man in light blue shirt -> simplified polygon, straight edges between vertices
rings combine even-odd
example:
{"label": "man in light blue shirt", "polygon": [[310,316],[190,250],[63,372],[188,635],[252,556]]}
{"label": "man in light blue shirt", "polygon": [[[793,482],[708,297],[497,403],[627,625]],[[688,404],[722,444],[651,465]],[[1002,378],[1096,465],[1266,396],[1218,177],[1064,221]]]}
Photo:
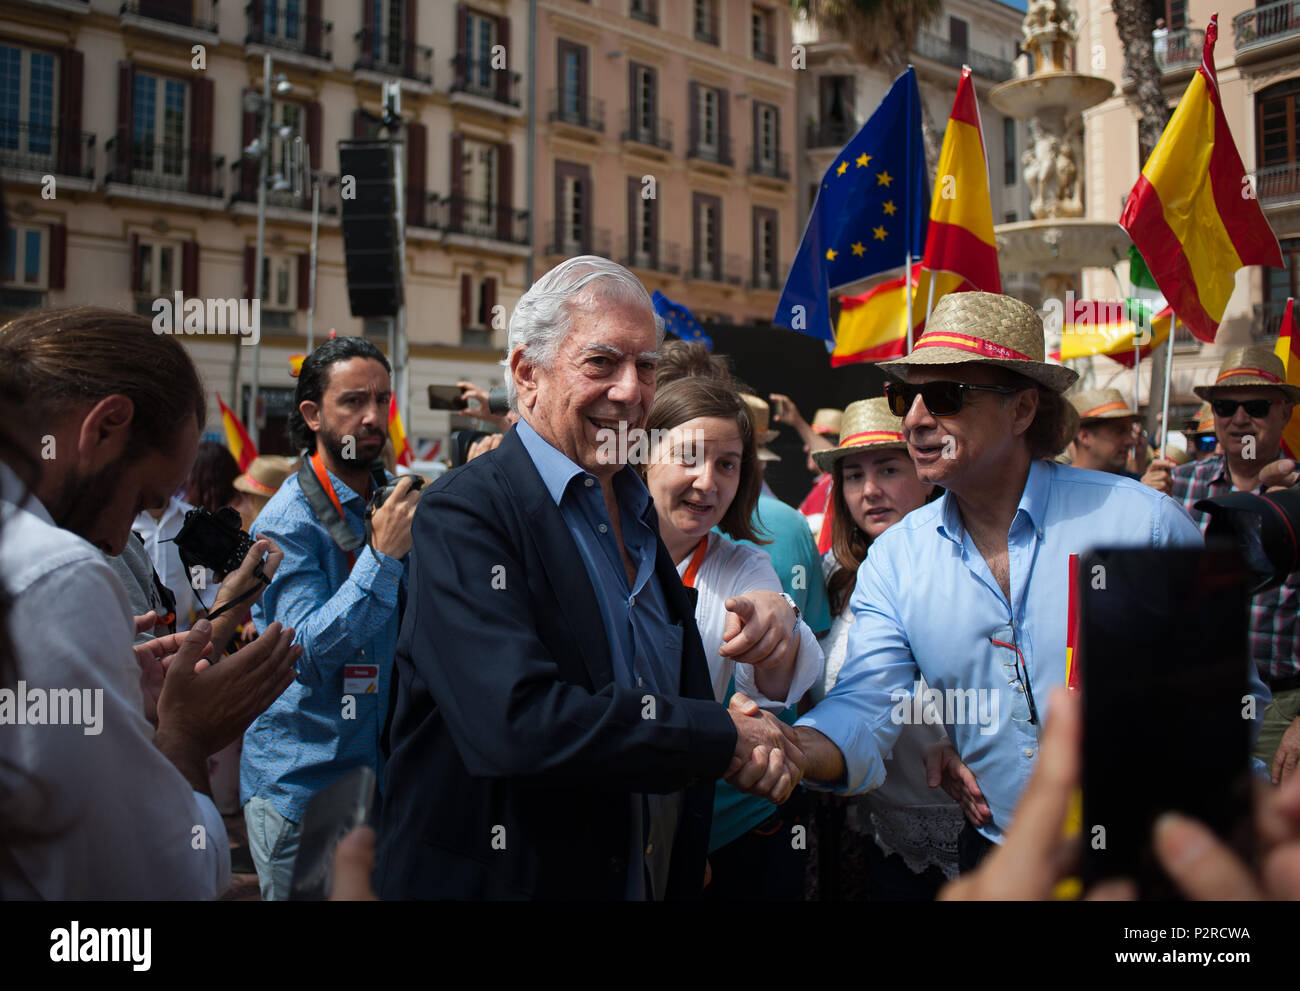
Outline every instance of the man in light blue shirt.
{"label": "man in light blue shirt", "polygon": [[[992,843],[1000,842],[1034,766],[1052,687],[1065,683],[1070,556],[1101,546],[1164,547],[1201,545],[1201,534],[1181,506],[1127,478],[1060,466],[1048,460],[1068,441],[1062,393],[1076,378],[1074,371],[1045,363],[1041,320],[1031,308],[1009,296],[971,292],[944,296],[911,355],[882,366],[905,380],[885,386],[921,479],[945,487],[945,496],[911,513],[875,541],[857,576],[846,663],[833,690],[797,726],[808,765],[804,778],[846,794],[868,791],[884,782],[883,761],[913,710],[910,695],[921,676],[938,695],[951,745],[933,757],[945,789],[961,804],[968,820],[958,849],[962,870],[971,869]],[[1269,696],[1251,665],[1251,691],[1263,702]]]}

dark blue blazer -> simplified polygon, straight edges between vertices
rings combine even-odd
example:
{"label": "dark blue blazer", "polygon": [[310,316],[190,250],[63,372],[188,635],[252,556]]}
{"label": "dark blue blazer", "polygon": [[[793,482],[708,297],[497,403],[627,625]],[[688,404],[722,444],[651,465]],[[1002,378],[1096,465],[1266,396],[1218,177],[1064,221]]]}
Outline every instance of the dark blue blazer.
{"label": "dark blue blazer", "polygon": [[[715,701],[694,614],[694,603],[661,541],[655,565],[672,621],[682,628],[681,696],[655,696],[651,719],[644,691],[618,687],[593,586],[570,532],[515,430],[495,450],[441,477],[422,496],[414,517],[409,596],[396,654],[397,688],[381,816],[376,882],[381,898],[539,898],[618,899],[625,897],[632,793],[685,791],[682,819],[674,843],[667,898],[696,897],[702,889],[715,779],[727,771],[737,736],[727,711]],[[653,504],[645,519],[659,533]]]}

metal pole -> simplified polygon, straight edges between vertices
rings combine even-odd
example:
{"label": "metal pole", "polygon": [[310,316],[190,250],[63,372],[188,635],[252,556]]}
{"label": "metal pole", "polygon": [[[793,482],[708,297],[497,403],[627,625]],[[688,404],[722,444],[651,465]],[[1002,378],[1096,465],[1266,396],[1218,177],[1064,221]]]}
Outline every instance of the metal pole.
{"label": "metal pole", "polygon": [[313,177],[312,188],[312,228],[310,254],[309,298],[307,321],[307,353],[310,354],[314,348],[314,314],[316,299],[318,236],[320,196],[319,177]]}
{"label": "metal pole", "polygon": [[[403,160],[404,152],[403,126],[400,122],[395,125],[397,138],[393,141],[396,191],[395,199],[398,258],[398,282],[400,294],[397,312],[390,326],[389,356],[393,366],[394,380],[394,392],[397,398],[398,414],[405,425],[409,423],[407,342],[406,334],[405,307],[405,198]],[[395,112],[400,113],[401,97],[400,84],[391,84],[395,95]]]}
{"label": "metal pole", "polygon": [[1161,420],[1162,425],[1160,450],[1162,456],[1167,456],[1167,441],[1169,430],[1168,418],[1169,412],[1174,340],[1177,328],[1177,319],[1176,314],[1172,317],[1164,373],[1164,387],[1163,404]]}
{"label": "metal pole", "polygon": [[534,280],[535,268],[534,252],[535,248],[535,184],[532,178],[535,174],[536,100],[536,72],[537,0],[529,0],[528,65],[526,144],[526,173],[528,180],[525,184],[528,215],[527,227],[529,252],[525,259],[525,289],[530,288]]}
{"label": "metal pole", "polygon": [[911,276],[912,268],[912,256],[909,249],[905,258],[905,277],[906,325],[906,349],[905,354],[911,354],[913,346],[913,289]]}
{"label": "metal pole", "polygon": [[[264,266],[266,213],[266,192],[269,152],[271,106],[271,57],[268,52],[264,57],[264,76],[261,137],[258,189],[258,214],[255,259],[255,276],[256,298],[264,303],[265,289]],[[259,441],[258,411],[260,372],[261,335],[259,334],[254,346],[250,404],[248,425],[250,437],[256,447]]]}

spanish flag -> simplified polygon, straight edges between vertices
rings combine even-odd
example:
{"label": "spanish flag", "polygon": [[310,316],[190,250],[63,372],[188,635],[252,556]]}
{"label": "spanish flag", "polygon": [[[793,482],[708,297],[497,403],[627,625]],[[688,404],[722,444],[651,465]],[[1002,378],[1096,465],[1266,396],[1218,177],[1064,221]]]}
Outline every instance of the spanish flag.
{"label": "spanish flag", "polygon": [[395,393],[390,398],[390,405],[388,419],[388,432],[396,457],[396,463],[405,466],[410,466],[412,462],[412,452],[405,433],[397,406]]}
{"label": "spanish flag", "polygon": [[[1135,307],[1153,305],[1143,300],[1132,299],[1124,303],[1107,304],[1104,312],[1094,312],[1092,316],[1099,317],[1090,324],[1081,324],[1076,320],[1069,326],[1062,328],[1062,348],[1051,356],[1060,361],[1093,355],[1104,355],[1128,367],[1132,367],[1135,360],[1135,341],[1140,329],[1133,318]],[[1161,300],[1156,303],[1160,308],[1150,315],[1148,327],[1137,349],[1141,358],[1148,358],[1153,349],[1168,337],[1172,321],[1172,308]]]}
{"label": "spanish flag", "polygon": [[[903,277],[884,282],[861,295],[841,297],[841,310],[836,329],[836,344],[830,359],[832,368],[853,363],[881,361],[903,356],[906,339],[906,297]],[[914,330],[918,335],[925,319],[923,301],[919,307],[914,301],[913,314]],[[915,276],[912,284],[915,291]]]}
{"label": "spanish flag", "polygon": [[[1280,328],[1275,350],[1286,370],[1286,382],[1292,385],[1300,385],[1300,341],[1297,337],[1293,311],[1294,299],[1288,298]],[[1283,431],[1282,444],[1285,456],[1292,459],[1300,458],[1300,405],[1297,405],[1288,424]]]}
{"label": "spanish flag", "polygon": [[217,394],[217,398],[229,449],[238,463],[241,472],[246,472],[249,466],[257,456],[257,450],[244,426],[232,410],[230,410]]}
{"label": "spanish flag", "polygon": [[1170,121],[1128,197],[1119,223],[1130,235],[1176,315],[1198,339],[1213,342],[1234,286],[1236,270],[1248,265],[1283,266],[1278,242],[1258,203],[1230,133],[1220,101],[1213,58],[1217,31],[1217,13],[1206,27],[1202,63],[1177,106]]}
{"label": "spanish flag", "polygon": [[929,228],[915,300],[924,318],[933,282],[935,301],[948,292],[974,290],[996,293],[1002,292],[988,182],[988,173],[978,106],[969,68],[964,66],[940,153],[929,217]]}

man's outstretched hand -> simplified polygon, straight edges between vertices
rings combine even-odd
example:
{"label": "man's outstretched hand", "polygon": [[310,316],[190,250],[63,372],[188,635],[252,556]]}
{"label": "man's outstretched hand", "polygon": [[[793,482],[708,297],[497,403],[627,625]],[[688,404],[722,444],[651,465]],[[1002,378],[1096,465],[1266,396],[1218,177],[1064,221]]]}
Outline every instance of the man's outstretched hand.
{"label": "man's outstretched hand", "polygon": [[738,734],[732,762],[724,779],[739,791],[760,796],[779,804],[787,800],[801,779],[806,759],[797,744],[793,730],[740,692],[732,696],[728,709]]}

